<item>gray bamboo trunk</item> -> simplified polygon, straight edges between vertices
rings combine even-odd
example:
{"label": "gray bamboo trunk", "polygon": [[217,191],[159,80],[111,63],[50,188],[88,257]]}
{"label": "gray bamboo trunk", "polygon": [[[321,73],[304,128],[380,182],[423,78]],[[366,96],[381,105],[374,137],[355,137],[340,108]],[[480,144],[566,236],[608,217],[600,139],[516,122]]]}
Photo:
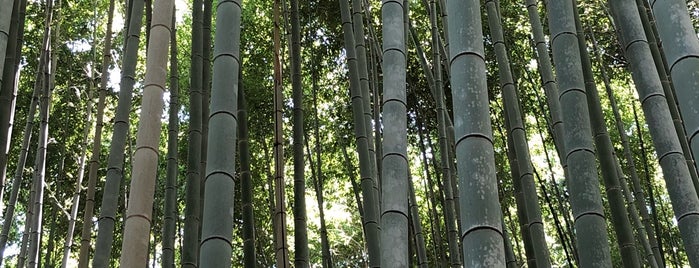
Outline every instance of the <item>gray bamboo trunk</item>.
{"label": "gray bamboo trunk", "polygon": [[[15,0],[1,0],[0,4],[3,8],[0,11],[0,191],[0,200],[2,200],[4,190],[9,147],[12,130],[12,120],[15,108],[15,101],[16,89],[12,80],[15,75],[15,57],[13,56],[6,59],[6,56],[9,46],[11,53],[13,48],[7,44],[17,42],[14,35],[11,42],[10,35],[18,30],[11,28],[11,19],[15,9],[18,9],[19,5],[15,5]],[[14,28],[18,27],[20,25],[15,25]],[[4,73],[7,68],[7,75]]]}
{"label": "gray bamboo trunk", "polygon": [[366,133],[366,127],[364,115],[364,111],[358,67],[354,34],[349,5],[348,0],[339,0],[344,37],[344,42],[349,73],[350,91],[352,107],[354,133],[357,150],[359,157],[359,168],[360,170],[364,219],[363,226],[366,232],[367,246],[370,267],[381,267],[379,240],[380,231],[379,226],[378,197],[375,193],[374,173],[372,168],[375,164],[371,162],[368,140]]}
{"label": "gray bamboo trunk", "polygon": [[120,262],[120,267],[142,267],[146,264],[148,257],[148,247],[153,205],[153,199],[158,162],[158,151],[161,128],[161,117],[164,103],[163,96],[166,90],[165,83],[167,77],[166,70],[173,12],[174,0],[162,0],[155,3],[146,63],[145,85],[137,136],[136,149],[133,156],[133,169],[130,186],[128,207],[125,219],[123,239]]}
{"label": "gray bamboo trunk", "polygon": [[[172,16],[172,29],[170,37],[170,92],[169,103],[168,136],[167,159],[165,190],[162,251],[162,268],[175,268],[175,254],[176,247],[175,243],[177,231],[176,226],[178,220],[177,195],[177,191],[179,167],[178,163],[179,125],[179,119],[178,115],[180,110],[179,95],[179,77],[177,56],[178,54],[176,35],[177,37],[176,21],[175,15]],[[173,8],[173,15],[177,11]]]}
{"label": "gray bamboo trunk", "polygon": [[[99,268],[109,267],[114,237],[115,224],[118,220],[117,213],[120,197],[120,193],[123,176],[124,156],[124,151],[129,131],[129,118],[132,102],[132,93],[135,81],[135,71],[138,58],[138,52],[140,40],[141,24],[144,8],[144,0],[130,0],[129,22],[125,37],[124,52],[119,94],[109,152],[107,159],[107,172],[104,184],[100,213],[98,220],[98,232],[94,248],[94,257],[92,261],[92,267]],[[92,217],[94,202],[94,197],[90,200],[89,194],[86,200],[85,217],[83,223],[80,257],[80,267],[87,267],[91,239]],[[97,173],[98,163],[91,163],[89,174]]]}
{"label": "gray bamboo trunk", "polygon": [[[8,44],[8,41],[10,37],[11,19],[14,8],[15,0],[1,0],[0,5],[4,7],[0,12],[0,64],[0,84],[0,88],[2,88],[3,77],[2,76],[5,65],[5,61]],[[9,113],[6,109],[2,111],[3,119],[7,112],[9,116]],[[11,64],[8,66],[12,66],[15,64]],[[4,90],[3,93],[7,93]],[[2,100],[5,101],[5,99]]]}
{"label": "gray bamboo trunk", "polygon": [[248,127],[247,104],[243,88],[242,77],[242,71],[241,69],[238,84],[238,106],[237,119],[239,120],[238,133],[238,146],[240,157],[241,195],[242,203],[243,227],[243,263],[245,267],[254,267],[257,265],[255,245],[255,226],[253,200],[254,190],[250,170],[250,156]]}
{"label": "gray bamboo trunk", "polygon": [[580,55],[574,20],[572,0],[549,1],[547,7],[552,39],[552,46],[553,56],[560,88],[559,97],[564,127],[565,161],[568,166],[568,184],[571,206],[575,220],[575,225],[580,265],[582,267],[612,267],[611,258],[604,212],[595,162],[595,154],[593,143]]}
{"label": "gray bamboo trunk", "polygon": [[[239,83],[240,76],[230,74],[240,74],[240,56],[239,52],[240,44],[241,4],[240,0],[221,0],[217,5],[216,20],[217,30],[215,34],[213,64],[213,77],[209,123],[210,128],[218,130],[207,133],[210,144],[217,144],[207,149],[207,173],[204,190],[205,194],[202,227],[202,234],[200,250],[201,257],[200,262],[200,267],[230,267],[232,250],[231,246],[234,216],[233,212],[235,177],[235,159],[238,119],[236,115],[238,111]],[[220,213],[226,210],[230,213]]]}
{"label": "gray bamboo trunk", "polygon": [[[674,126],[662,87],[644,31],[635,2],[631,0],[610,0],[610,5],[620,34],[619,38],[628,60],[630,68],[656,150],[662,170],[689,261],[692,266],[699,266],[699,224],[699,198],[692,182],[687,163],[682,151],[678,136],[674,130]],[[690,42],[689,32],[694,33],[687,13],[680,10],[684,10],[684,3],[679,1],[655,1],[654,11],[658,20],[659,32],[669,31],[666,36],[664,44],[670,44],[667,50],[668,60],[671,65],[672,78],[679,93],[687,87],[687,95],[679,94],[678,98],[684,101],[686,109],[682,109],[690,134],[695,129],[691,109],[687,103],[692,103],[699,95],[690,91],[697,80],[692,81],[692,77],[699,77],[699,69],[689,66],[699,66],[699,61],[683,60],[686,53],[691,53],[693,47],[699,50],[699,42],[693,36],[694,42]],[[669,43],[683,43],[676,47]],[[684,17],[687,24],[679,23]]]}
{"label": "gray bamboo trunk", "polygon": [[[203,0],[203,20],[202,33],[203,37],[202,42],[202,56],[203,60],[202,69],[202,131],[200,168],[202,187],[206,174],[205,174],[207,158],[206,159],[208,140],[208,133],[209,129],[208,124],[208,118],[210,113],[209,109],[211,89],[211,40],[212,34],[211,30],[212,22],[212,10],[213,0]],[[203,191],[200,194],[200,206],[203,202]]]}
{"label": "gray bamboo trunk", "polygon": [[611,219],[617,239],[616,240],[621,256],[621,260],[624,267],[641,267],[641,262],[638,253],[630,221],[628,217],[625,203],[617,171],[616,157],[611,139],[608,133],[603,113],[598,91],[594,78],[591,61],[588,53],[586,39],[581,25],[580,18],[576,7],[574,10],[576,32],[578,39],[586,93],[588,103],[589,115],[602,176],[610,209]]}
{"label": "gray bamboo trunk", "polygon": [[294,239],[295,243],[294,260],[294,266],[300,268],[309,267],[309,256],[307,226],[306,204],[305,193],[306,189],[305,180],[304,137],[304,121],[303,98],[301,61],[301,27],[299,17],[299,0],[291,0],[291,71],[292,93],[293,112],[292,116],[293,124],[293,132],[292,137],[293,141],[294,189]]}
{"label": "gray bamboo trunk", "polygon": [[449,33],[449,51],[451,66],[451,80],[453,101],[457,167],[459,177],[462,227],[461,239],[463,250],[464,267],[505,267],[504,239],[502,233],[502,221],[495,174],[492,128],[489,115],[483,40],[479,0],[452,1],[447,2]]}
{"label": "gray bamboo trunk", "polygon": [[[695,108],[699,97],[699,40],[697,36],[697,29],[693,25],[685,1],[677,0],[659,1],[650,1],[656,24],[658,34],[663,45],[663,49],[667,62],[682,116],[686,127],[686,131],[694,158],[699,157],[699,110]],[[689,258],[692,265],[699,266],[699,243],[693,243],[692,248],[686,248],[687,252],[693,251]],[[681,227],[684,236],[690,235],[699,236],[697,228],[690,230]],[[699,192],[699,182],[694,181],[695,191]],[[696,225],[699,219],[693,219]]]}
{"label": "gray bamboo trunk", "polygon": [[487,0],[486,4],[488,15],[489,26],[494,44],[500,79],[500,83],[504,107],[508,112],[506,113],[509,123],[508,132],[512,137],[514,148],[514,153],[517,159],[518,165],[510,168],[518,168],[519,180],[520,185],[524,199],[524,208],[527,215],[527,224],[534,252],[536,267],[551,267],[549,256],[548,247],[545,238],[545,233],[533,173],[529,148],[519,103],[517,89],[515,85],[506,48],[505,48],[503,31],[497,5],[494,0]]}
{"label": "gray bamboo trunk", "polygon": [[408,181],[409,177],[407,155],[406,76],[406,51],[405,44],[407,31],[404,22],[404,1],[388,0],[383,0],[382,8],[383,62],[382,66],[383,74],[383,91],[382,114],[384,129],[381,184],[381,238],[380,244],[386,246],[381,248],[381,261],[382,267],[407,267],[409,258],[408,251],[408,223]]}
{"label": "gray bamboo trunk", "polygon": [[202,55],[203,45],[202,20],[203,14],[203,4],[202,0],[194,0],[192,6],[192,26],[191,49],[190,76],[189,107],[188,149],[187,160],[187,174],[185,200],[185,212],[182,256],[181,263],[183,267],[197,267],[198,259],[199,237],[201,207],[200,200],[202,179],[200,174],[202,147],[202,85],[203,59]]}

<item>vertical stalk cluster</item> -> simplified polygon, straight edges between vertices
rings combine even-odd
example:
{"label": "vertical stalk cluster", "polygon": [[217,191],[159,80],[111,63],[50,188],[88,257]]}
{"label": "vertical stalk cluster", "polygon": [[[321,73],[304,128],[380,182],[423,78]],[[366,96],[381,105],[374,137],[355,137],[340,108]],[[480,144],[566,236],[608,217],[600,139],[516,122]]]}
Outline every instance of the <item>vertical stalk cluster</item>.
{"label": "vertical stalk cluster", "polygon": [[[347,63],[349,71],[350,92],[352,107],[352,111],[355,140],[359,157],[359,165],[361,180],[361,184],[363,207],[364,210],[363,227],[366,233],[367,245],[370,267],[381,267],[381,262],[379,240],[379,216],[378,195],[376,192],[376,187],[374,170],[375,162],[372,164],[368,138],[366,132],[371,130],[366,128],[364,113],[364,105],[361,88],[358,63],[353,28],[353,24],[348,0],[339,0]],[[402,27],[403,20],[401,15],[400,22]],[[407,265],[407,258],[404,263]]]}
{"label": "vertical stalk cluster", "polygon": [[[109,66],[111,62],[112,27],[115,5],[115,1],[111,0],[109,5],[104,45],[102,53],[101,73],[97,107],[96,121],[96,125],[92,147],[90,163],[89,164],[90,171],[88,179],[88,185],[92,187],[88,194],[88,198],[92,197],[89,203],[94,205],[94,190],[97,178],[97,169],[96,164],[98,167],[101,154],[101,141],[104,117],[104,113],[107,90],[107,85],[109,76]],[[83,165],[81,164],[81,168],[76,185],[76,189],[72,203],[67,236],[65,240],[62,267],[66,267],[73,241],[73,233],[79,207],[80,193],[82,188],[83,170]],[[86,267],[86,261],[83,266]],[[92,87],[92,82],[89,86]]]}
{"label": "vertical stalk cluster", "polygon": [[[452,150],[448,138],[449,137],[447,124],[451,125],[444,99],[444,86],[442,75],[441,55],[438,48],[439,47],[440,39],[437,17],[437,6],[435,1],[431,0],[429,5],[431,30],[431,39],[433,58],[433,71],[431,74],[425,66],[426,72],[432,76],[433,84],[432,91],[436,104],[438,135],[441,173],[444,179],[443,187],[445,196],[445,220],[447,231],[447,239],[449,247],[449,260],[452,267],[460,267],[462,258],[459,252],[460,246],[458,240],[458,236],[459,226],[455,223],[459,222],[458,217],[458,206],[454,196],[455,191],[453,182],[455,171],[452,167],[453,159]],[[419,47],[419,42],[414,43]],[[414,38],[418,35],[412,34]]]}
{"label": "vertical stalk cluster", "polygon": [[[668,105],[649,46],[635,2],[630,0],[610,0],[610,5],[620,34],[619,39],[626,56],[629,61],[629,65],[656,150],[666,183],[687,255],[691,265],[699,265],[699,202],[699,198],[692,182],[688,166],[680,145],[679,138],[674,130],[673,122]],[[667,1],[662,3],[655,1],[654,10],[659,26],[660,34],[669,27],[673,27],[671,35],[666,35],[664,44],[678,42],[689,41],[689,38],[681,38],[694,30],[681,23],[683,3]],[[684,76],[685,72],[699,74],[696,69],[684,69],[685,63],[691,63],[692,59],[686,62],[682,60],[683,52],[691,51],[692,45],[699,50],[699,44],[694,36],[695,42],[685,43],[676,47],[670,44],[667,50],[668,60],[672,67],[684,81],[680,81],[672,74],[677,89],[685,87],[691,88],[694,82],[690,82],[692,75]],[[696,128],[692,126],[693,113],[686,114],[689,132]],[[693,92],[686,95],[678,95],[679,99],[691,99],[699,95]],[[687,106],[681,111],[692,110],[692,106]],[[672,23],[669,17],[673,17],[679,24]],[[664,21],[669,24],[663,24],[659,21]],[[686,17],[688,23],[690,18]]]}
{"label": "vertical stalk cluster", "polygon": [[[577,7],[573,9],[580,54],[591,125],[595,145],[597,150],[603,182],[606,189],[607,200],[608,200],[612,222],[617,239],[617,243],[622,258],[622,262],[625,267],[640,267],[641,265],[630,221],[627,215],[626,205],[624,199],[617,171],[617,162],[612,142],[607,130],[599,95],[594,78],[591,61],[588,53],[586,39],[582,27]],[[574,0],[573,3],[578,3]]]}
{"label": "vertical stalk cluster", "polygon": [[52,53],[53,42],[58,39],[58,27],[53,28],[54,18],[55,12],[60,9],[60,0],[57,8],[54,7],[54,0],[48,0],[46,8],[46,18],[44,28],[44,36],[41,55],[44,59],[44,64],[36,68],[37,75],[40,75],[41,87],[39,121],[40,119],[38,143],[35,157],[34,172],[32,179],[32,186],[29,205],[32,212],[25,224],[29,224],[29,228],[28,247],[26,253],[26,262],[28,267],[36,267],[40,261],[39,257],[41,249],[41,237],[40,233],[43,228],[43,205],[46,179],[47,151],[49,135],[49,122],[51,103],[51,96],[53,92],[52,83],[52,76],[56,62],[56,58]]}
{"label": "vertical stalk cluster", "polygon": [[508,128],[508,134],[512,139],[514,155],[517,159],[518,165],[510,167],[518,169],[518,177],[513,179],[513,183],[520,184],[524,200],[524,206],[517,209],[523,209],[527,219],[527,225],[531,240],[537,267],[547,267],[551,266],[547,244],[545,238],[544,226],[538,199],[529,149],[517,92],[504,42],[504,36],[497,4],[492,0],[486,1],[489,26],[495,49],[504,106],[507,111],[505,120],[509,121]]}

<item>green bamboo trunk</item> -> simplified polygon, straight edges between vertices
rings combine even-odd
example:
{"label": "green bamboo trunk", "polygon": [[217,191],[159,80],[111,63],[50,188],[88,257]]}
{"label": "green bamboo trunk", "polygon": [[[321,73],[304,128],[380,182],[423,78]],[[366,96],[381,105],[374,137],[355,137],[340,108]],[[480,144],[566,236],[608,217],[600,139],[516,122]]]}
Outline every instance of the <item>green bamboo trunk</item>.
{"label": "green bamboo trunk", "polygon": [[[231,244],[233,232],[234,216],[233,212],[235,177],[235,159],[238,119],[236,115],[238,111],[239,82],[240,76],[230,74],[240,74],[240,46],[241,4],[240,0],[222,0],[217,4],[216,21],[217,29],[214,40],[212,88],[209,123],[210,128],[218,130],[208,133],[209,144],[217,144],[207,149],[207,167],[204,194],[205,192],[200,253],[200,267],[230,267],[232,250]],[[222,214],[221,211],[230,211]]]}
{"label": "green bamboo trunk", "polygon": [[[103,189],[101,206],[98,221],[98,232],[94,248],[94,257],[92,261],[92,267],[99,268],[109,268],[114,237],[115,227],[119,202],[121,185],[123,177],[124,151],[129,131],[130,114],[132,103],[132,94],[135,82],[135,72],[137,64],[144,4],[144,0],[129,0],[130,7],[128,22],[128,28],[126,32],[119,93],[107,163],[107,171]],[[80,267],[88,267],[88,258],[92,233],[92,220],[84,220],[83,225],[79,259]],[[91,202],[86,203],[84,219],[91,219],[93,214],[94,196]],[[89,174],[98,174],[99,163],[95,161],[90,161]],[[86,200],[90,199],[89,195]]]}
{"label": "green bamboo trunk", "polygon": [[191,49],[190,76],[189,107],[188,153],[187,156],[187,175],[185,197],[185,210],[184,227],[182,256],[182,266],[191,268],[198,267],[198,260],[199,236],[201,209],[200,199],[202,181],[201,181],[202,129],[202,87],[203,59],[202,55],[203,49],[203,38],[202,13],[203,4],[202,0],[194,0],[192,6],[192,26]]}
{"label": "green bamboo trunk", "polygon": [[306,188],[305,179],[304,138],[304,121],[303,98],[301,61],[301,27],[299,17],[299,0],[291,0],[291,71],[292,93],[293,112],[292,116],[293,124],[293,156],[294,172],[294,239],[295,241],[294,262],[295,267],[304,268],[310,265],[308,244],[306,202],[305,196]]}
{"label": "green bamboo trunk", "polygon": [[[663,267],[663,263],[662,256],[655,231],[652,225],[644,192],[642,188],[639,176],[637,172],[634,158],[628,136],[626,133],[626,128],[622,120],[616,100],[611,87],[610,82],[605,69],[603,64],[600,69],[605,87],[605,91],[610,103],[615,121],[615,125],[621,141],[624,152],[624,156],[627,163],[627,168],[629,171],[631,182],[631,190],[633,194],[633,200],[636,208],[640,213],[642,225],[637,226],[637,231],[641,237],[647,238],[651,251],[646,252],[647,256],[653,257],[657,267]],[[595,36],[591,34],[594,50],[598,53]]]}
{"label": "green bamboo trunk", "polygon": [[[658,34],[663,45],[663,49],[667,62],[682,116],[686,129],[686,133],[695,160],[699,155],[699,111],[695,108],[699,97],[699,41],[695,27],[692,23],[685,1],[675,0],[662,1],[650,0],[651,6],[655,19]],[[692,251],[689,258],[692,265],[699,266],[699,243],[693,243],[692,248],[685,248],[688,252]],[[685,235],[699,236],[699,232],[695,227],[693,231],[682,228]],[[695,190],[699,193],[699,181],[693,177]]]}
{"label": "green bamboo trunk", "polygon": [[255,244],[255,226],[253,200],[254,189],[250,171],[250,155],[248,127],[247,102],[244,95],[242,76],[242,70],[239,71],[238,92],[238,109],[237,118],[239,123],[238,128],[238,146],[240,157],[241,197],[242,203],[243,227],[243,263],[245,267],[255,267],[257,262]]}
{"label": "green bamboo trunk", "polygon": [[[179,77],[177,56],[178,54],[176,34],[177,34],[175,14],[172,18],[172,30],[170,36],[170,78],[169,82],[170,90],[169,105],[168,128],[167,155],[167,160],[165,184],[165,192],[162,241],[162,268],[174,268],[176,249],[175,241],[177,229],[177,223],[179,215],[177,205],[177,190],[179,167],[178,161],[179,127],[179,119],[178,115],[180,110],[179,93]],[[173,15],[177,11],[173,8]]]}

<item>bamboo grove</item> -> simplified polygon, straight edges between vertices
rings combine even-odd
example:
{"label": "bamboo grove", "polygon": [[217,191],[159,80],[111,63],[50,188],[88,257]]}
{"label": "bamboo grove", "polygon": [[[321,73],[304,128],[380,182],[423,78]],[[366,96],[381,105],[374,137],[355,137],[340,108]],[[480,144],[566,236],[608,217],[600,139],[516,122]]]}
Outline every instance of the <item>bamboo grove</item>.
{"label": "bamboo grove", "polygon": [[0,266],[5,267],[616,267],[699,267],[699,177],[695,160],[699,152],[699,3],[681,0],[519,0],[339,0],[335,1],[181,0],[0,0]]}

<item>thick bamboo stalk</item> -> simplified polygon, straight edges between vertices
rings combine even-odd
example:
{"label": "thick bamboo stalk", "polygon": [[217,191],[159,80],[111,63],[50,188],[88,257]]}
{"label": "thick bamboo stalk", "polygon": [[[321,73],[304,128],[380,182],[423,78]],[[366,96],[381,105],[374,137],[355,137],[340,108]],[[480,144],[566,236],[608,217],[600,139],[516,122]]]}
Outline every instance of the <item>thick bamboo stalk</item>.
{"label": "thick bamboo stalk", "polygon": [[407,32],[405,2],[398,0],[384,0],[382,4],[383,62],[382,66],[384,87],[383,88],[382,114],[384,129],[384,137],[382,143],[382,149],[381,202],[381,245],[385,245],[381,250],[381,267],[407,267],[409,261],[408,246],[404,241],[408,241],[408,214],[409,178],[407,154],[407,140],[406,73],[406,42]]}
{"label": "thick bamboo stalk", "polygon": [[163,96],[166,91],[165,82],[167,78],[166,70],[171,32],[174,1],[170,0],[159,0],[154,3],[153,18],[146,62],[145,86],[137,135],[136,149],[134,155],[128,206],[125,220],[120,262],[120,267],[143,267],[146,263],[148,256],[148,247],[151,222],[152,216],[155,179],[157,175],[158,151],[161,128],[161,117],[164,103]]}
{"label": "thick bamboo stalk", "polygon": [[495,174],[492,128],[489,115],[484,49],[479,1],[473,0],[447,1],[447,9],[451,13],[448,17],[451,71],[452,98],[454,113],[457,168],[461,189],[460,194],[462,226],[461,240],[463,249],[464,267],[505,267],[504,240],[502,230],[502,221]]}
{"label": "thick bamboo stalk", "polygon": [[547,6],[550,30],[551,28],[553,58],[560,87],[559,97],[562,117],[564,124],[564,133],[565,153],[561,157],[568,166],[568,185],[570,193],[570,201],[575,221],[580,267],[612,267],[611,258],[604,212],[595,163],[595,156],[589,115],[577,36],[575,27],[572,0],[562,0],[560,1],[549,1]]}

